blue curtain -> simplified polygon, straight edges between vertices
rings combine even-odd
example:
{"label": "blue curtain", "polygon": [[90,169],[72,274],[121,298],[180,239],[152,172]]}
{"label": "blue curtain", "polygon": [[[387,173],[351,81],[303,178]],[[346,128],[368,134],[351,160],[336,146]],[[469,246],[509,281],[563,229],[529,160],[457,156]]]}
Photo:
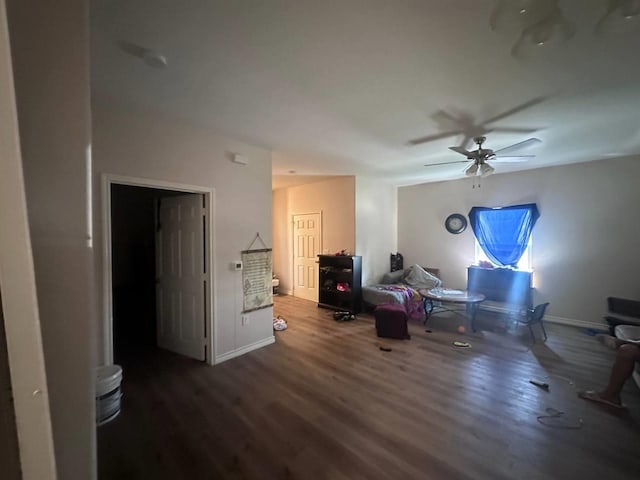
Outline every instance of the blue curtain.
{"label": "blue curtain", "polygon": [[536,204],[528,204],[497,208],[473,207],[470,211],[468,216],[475,236],[479,244],[489,259],[497,265],[515,267],[526,249],[534,226],[539,217],[539,213]]}

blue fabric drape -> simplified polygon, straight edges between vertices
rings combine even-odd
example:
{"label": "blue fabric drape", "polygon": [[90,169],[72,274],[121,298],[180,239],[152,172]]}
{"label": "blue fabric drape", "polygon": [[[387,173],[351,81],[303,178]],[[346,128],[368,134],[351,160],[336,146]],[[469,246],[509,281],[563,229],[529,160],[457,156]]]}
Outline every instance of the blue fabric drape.
{"label": "blue fabric drape", "polygon": [[499,208],[473,207],[468,214],[472,229],[480,246],[491,261],[498,265],[515,267],[526,249],[534,226],[539,217],[539,213],[536,204],[526,204]]}

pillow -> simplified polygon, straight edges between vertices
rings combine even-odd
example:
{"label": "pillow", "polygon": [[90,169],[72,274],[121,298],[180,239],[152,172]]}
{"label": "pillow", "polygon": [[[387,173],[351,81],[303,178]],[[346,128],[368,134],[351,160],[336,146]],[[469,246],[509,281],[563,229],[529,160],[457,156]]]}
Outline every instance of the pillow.
{"label": "pillow", "polygon": [[442,285],[442,281],[433,275],[426,271],[419,265],[416,264],[410,267],[408,274],[404,277],[403,282],[416,289],[437,287]]}
{"label": "pillow", "polygon": [[384,284],[392,284],[401,283],[402,277],[404,276],[405,272],[404,270],[399,270],[393,272],[387,273],[383,275],[381,283]]}

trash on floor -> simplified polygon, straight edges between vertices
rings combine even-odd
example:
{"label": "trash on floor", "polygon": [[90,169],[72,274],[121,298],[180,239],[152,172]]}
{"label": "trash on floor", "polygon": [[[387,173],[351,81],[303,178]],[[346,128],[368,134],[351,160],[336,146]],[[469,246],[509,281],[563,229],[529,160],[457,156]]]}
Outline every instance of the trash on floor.
{"label": "trash on floor", "polygon": [[531,379],[528,382],[543,389],[548,391],[549,389],[550,388],[548,383],[540,381],[541,380]]}
{"label": "trash on floor", "polygon": [[287,324],[286,320],[282,317],[278,316],[273,318],[273,329],[276,331],[281,331],[287,329]]}
{"label": "trash on floor", "polygon": [[543,425],[554,428],[565,429],[581,429],[583,426],[583,422],[582,418],[577,418],[566,414],[566,412],[560,411],[550,407],[546,409],[546,415],[541,415],[537,416],[537,421]]}
{"label": "trash on floor", "polygon": [[337,321],[343,322],[344,321],[350,321],[355,319],[355,315],[348,311],[337,311],[333,313],[333,318]]}

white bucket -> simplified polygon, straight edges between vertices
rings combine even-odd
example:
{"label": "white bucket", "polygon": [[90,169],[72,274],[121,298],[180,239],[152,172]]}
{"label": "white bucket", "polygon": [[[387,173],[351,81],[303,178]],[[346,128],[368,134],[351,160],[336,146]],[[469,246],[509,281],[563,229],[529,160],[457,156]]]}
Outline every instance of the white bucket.
{"label": "white bucket", "polygon": [[109,365],[96,368],[96,421],[98,426],[105,424],[116,417],[120,413],[122,392],[121,394],[122,368],[117,365]]}

